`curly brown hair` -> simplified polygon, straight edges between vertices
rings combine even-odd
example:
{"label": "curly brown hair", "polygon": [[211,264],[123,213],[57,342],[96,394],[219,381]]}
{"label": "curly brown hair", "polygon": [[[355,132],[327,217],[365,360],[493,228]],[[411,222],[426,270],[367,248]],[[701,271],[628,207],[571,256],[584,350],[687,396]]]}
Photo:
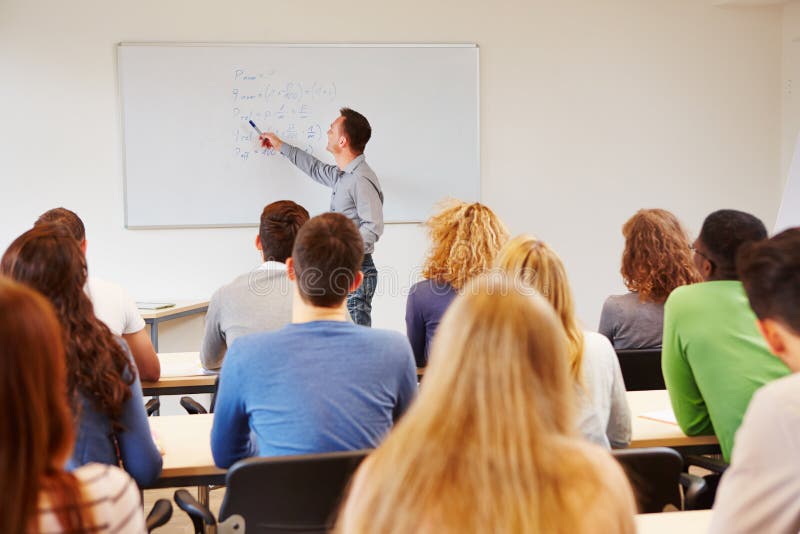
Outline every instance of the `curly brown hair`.
{"label": "curly brown hair", "polygon": [[620,272],[629,291],[638,292],[640,301],[664,302],[672,291],[677,287],[703,281],[692,260],[690,241],[686,232],[679,221],[671,212],[661,209],[641,209],[623,225],[622,232],[626,240]]}
{"label": "curly brown hair", "polygon": [[467,203],[455,200],[449,200],[442,203],[442,210],[426,222],[432,246],[422,270],[423,277],[450,284],[456,290],[461,289],[470,278],[487,271],[492,267],[496,256],[509,237],[509,231],[491,209],[480,203]]}
{"label": "curly brown hair", "polygon": [[95,317],[91,301],[84,291],[87,275],[86,260],[77,242],[63,225],[54,224],[37,226],[18,237],[9,247],[0,261],[0,272],[40,292],[52,303],[61,326],[67,364],[67,385],[74,412],[79,413],[79,393],[92,403],[98,411],[108,416],[115,431],[124,431],[120,423],[124,404],[131,396],[131,386],[135,379],[135,369],[125,350],[106,325]]}

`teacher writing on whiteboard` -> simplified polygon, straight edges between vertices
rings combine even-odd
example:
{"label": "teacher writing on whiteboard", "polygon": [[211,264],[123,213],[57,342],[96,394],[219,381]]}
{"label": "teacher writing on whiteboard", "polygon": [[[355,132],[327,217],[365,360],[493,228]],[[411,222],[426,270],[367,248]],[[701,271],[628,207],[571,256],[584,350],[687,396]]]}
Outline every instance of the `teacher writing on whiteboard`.
{"label": "teacher writing on whiteboard", "polygon": [[284,142],[273,133],[263,133],[260,137],[261,147],[276,149],[296,166],[314,180],[332,189],[330,205],[330,211],[344,214],[355,223],[364,241],[365,253],[362,265],[363,279],[362,285],[348,296],[347,306],[354,323],[371,327],[371,304],[377,282],[377,271],[372,258],[375,243],[383,233],[383,194],[376,174],[365,161],[364,153],[365,147],[371,136],[371,128],[366,118],[359,113],[348,108],[341,108],[339,117],[334,120],[327,132],[327,150],[333,154],[337,165],[329,165],[300,149]]}

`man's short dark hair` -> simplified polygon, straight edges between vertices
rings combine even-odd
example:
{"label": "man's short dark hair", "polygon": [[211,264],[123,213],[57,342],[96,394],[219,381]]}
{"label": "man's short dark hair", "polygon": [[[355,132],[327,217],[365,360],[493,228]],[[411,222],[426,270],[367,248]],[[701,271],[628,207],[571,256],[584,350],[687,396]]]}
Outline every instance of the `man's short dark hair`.
{"label": "man's short dark hair", "polygon": [[265,261],[273,261],[285,263],[286,259],[291,256],[295,239],[300,229],[309,219],[309,213],[305,208],[290,200],[282,200],[271,203],[264,208],[260,218],[259,237],[262,248],[262,253]]}
{"label": "man's short dark hair", "polygon": [[64,226],[75,239],[80,242],[84,241],[85,237],[85,227],[83,222],[76,213],[68,209],[61,207],[48,210],[39,217],[34,224],[34,228],[46,224],[58,224]]}
{"label": "man's short dark hair", "polygon": [[710,259],[714,265],[716,278],[724,280],[737,280],[736,263],[737,252],[742,245],[749,242],[764,240],[767,236],[767,231],[762,221],[751,214],[736,210],[725,209],[716,211],[707,216],[703,223],[699,238],[706,249]]}
{"label": "man's short dark hair", "polygon": [[738,255],[738,271],[753,310],[759,319],[773,319],[785,324],[800,336],[800,227],[784,231],[770,239],[744,245]]}
{"label": "man's short dark hair", "polygon": [[309,220],[300,230],[295,241],[292,256],[298,289],[304,301],[317,307],[337,307],[345,299],[360,269],[363,260],[364,246],[362,238],[354,223],[348,218],[338,213],[325,213]]}
{"label": "man's short dark hair", "polygon": [[359,154],[363,153],[366,145],[371,137],[371,127],[367,119],[361,114],[349,108],[344,107],[340,109],[340,114],[345,119],[342,124],[343,128],[351,149],[354,153]]}

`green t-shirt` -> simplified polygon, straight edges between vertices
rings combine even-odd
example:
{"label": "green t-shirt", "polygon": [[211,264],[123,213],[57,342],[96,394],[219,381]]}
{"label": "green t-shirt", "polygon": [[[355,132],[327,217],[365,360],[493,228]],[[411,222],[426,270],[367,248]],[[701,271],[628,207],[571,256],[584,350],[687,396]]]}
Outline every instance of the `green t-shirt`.
{"label": "green t-shirt", "polygon": [[789,374],[788,368],[771,353],[756,327],[756,319],[740,281],[711,281],[678,288],[673,291],[665,305],[662,363],[664,377],[678,423],[687,435],[716,434],[725,460],[730,461],[735,435],[754,392],[765,384]]}

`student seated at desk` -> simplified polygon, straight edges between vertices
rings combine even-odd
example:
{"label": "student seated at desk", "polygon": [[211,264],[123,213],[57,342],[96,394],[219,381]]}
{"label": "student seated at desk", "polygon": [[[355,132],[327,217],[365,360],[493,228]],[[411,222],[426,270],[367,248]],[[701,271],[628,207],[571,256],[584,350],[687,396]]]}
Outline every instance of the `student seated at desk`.
{"label": "student seated at desk", "polygon": [[78,428],[76,445],[67,466],[73,469],[90,462],[122,465],[141,487],[155,482],[161,471],[162,459],[152,438],[143,405],[141,385],[132,358],[124,341],[114,336],[105,324],[94,316],[91,302],[84,291],[87,273],[85,258],[77,242],[62,225],[41,225],[24,233],[11,244],[0,262],[0,272],[37,290],[51,301],[61,325],[66,353],[68,391]]}
{"label": "student seated at desk", "polygon": [[431,249],[423,267],[422,275],[425,279],[412,286],[408,294],[405,317],[408,336],[413,350],[417,366],[424,368],[427,364],[429,348],[437,327],[447,308],[463,285],[471,278],[490,269],[497,254],[510,235],[503,223],[489,208],[479,203],[468,204],[460,201],[452,201],[445,204],[440,212],[429,219],[426,224],[430,235]]}
{"label": "student seated at desk", "polygon": [[676,288],[666,300],[662,357],[662,370],[676,419],[683,432],[690,436],[716,434],[725,460],[730,461],[735,435],[754,392],[762,386],[789,373],[785,365],[772,355],[756,327],[756,320],[736,271],[736,253],[744,243],[766,239],[766,230],[762,222],[752,215],[737,210],[718,210],[707,217],[693,246],[695,263],[705,282]]}
{"label": "student seated at desk", "polygon": [[[294,283],[292,323],[279,331],[242,336],[230,346],[221,371],[211,437],[212,451],[216,465],[226,468],[238,460],[251,455],[274,456],[372,448],[378,445],[415,396],[417,388],[416,373],[412,352],[406,337],[393,331],[368,328],[347,321],[346,297],[363,281],[359,270],[364,252],[362,238],[352,221],[339,213],[327,213],[308,220],[299,231],[287,267],[289,277]],[[257,440],[251,443],[251,430]]]}
{"label": "student seated at desk", "polygon": [[598,331],[609,339],[616,350],[629,349],[653,349],[662,347],[663,317],[664,302],[672,291],[677,287],[702,281],[692,260],[689,240],[686,232],[676,217],[668,211],[660,209],[641,209],[624,224],[622,231],[625,238],[625,246],[622,258],[621,274],[629,293],[622,295],[612,295],[604,302]]}
{"label": "student seated at desk", "polygon": [[573,298],[564,266],[557,254],[545,243],[527,235],[522,235],[510,240],[500,253],[497,260],[498,266],[521,283],[538,291],[550,302],[560,319],[567,336],[568,346],[567,355],[569,368],[580,400],[579,425],[582,432],[589,440],[606,447],[619,448],[627,447],[631,440],[631,416],[618,358],[608,339],[597,332],[582,331],[575,316]]}
{"label": "student seated at desk", "polygon": [[758,319],[759,329],[773,353],[795,373],[764,386],[754,394],[737,434],[730,467],[724,474],[716,496],[711,525],[712,533],[749,533],[753,532],[796,533],[800,531],[800,387],[800,277],[800,227],[780,233],[769,240],[743,247],[738,259],[738,270],[751,305]]}
{"label": "student seated at desk", "polygon": [[[107,325],[113,334],[122,337],[126,342],[133,356],[141,380],[156,381],[160,378],[160,363],[145,328],[145,323],[140,314],[133,299],[123,287],[95,277],[89,277],[85,289],[92,302],[95,316]],[[86,255],[87,243],[84,224],[77,214],[63,207],[48,210],[35,221],[34,227],[49,224],[62,224],[79,243],[82,253]]]}
{"label": "student seated at desk", "polygon": [[256,270],[241,275],[215,292],[211,298],[206,316],[204,336],[200,352],[200,359],[205,369],[220,369],[227,349],[237,337],[247,334],[280,329],[291,321],[293,290],[286,271],[286,260],[291,254],[297,232],[309,218],[307,210],[293,201],[284,200],[268,204],[261,213],[259,233],[254,243],[264,262]]}
{"label": "student seated at desk", "polygon": [[136,485],[125,472],[115,467],[90,464],[67,473],[63,467],[73,447],[74,431],[67,392],[66,362],[59,325],[51,305],[35,291],[0,276],[0,402],[8,414],[0,419],[0,492],[3,502],[0,518],[0,533],[44,532],[49,533],[144,533],[144,518]]}
{"label": "student seated at desk", "polygon": [[510,277],[498,274],[481,276],[468,283],[446,313],[433,343],[430,361],[419,398],[381,446],[359,467],[335,531],[358,534],[375,532],[395,534],[426,533],[633,533],[636,508],[632,491],[621,468],[606,451],[580,438],[575,431],[574,411],[576,400],[567,362],[567,341],[562,325],[550,305],[531,289],[521,291]]}

